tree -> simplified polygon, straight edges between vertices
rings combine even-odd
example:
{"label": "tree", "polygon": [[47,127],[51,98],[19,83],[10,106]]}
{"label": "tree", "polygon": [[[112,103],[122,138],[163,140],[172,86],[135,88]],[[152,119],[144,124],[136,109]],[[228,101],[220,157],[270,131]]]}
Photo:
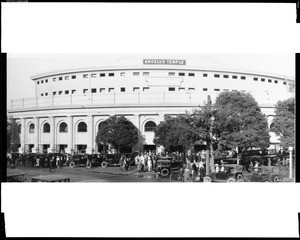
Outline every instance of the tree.
{"label": "tree", "polygon": [[220,151],[236,149],[237,147],[239,153],[245,150],[256,148],[267,148],[270,144],[269,140],[270,138],[268,128],[267,118],[261,111],[257,103],[250,93],[246,93],[235,91],[223,92],[218,95],[214,107],[214,117],[215,117],[212,130],[215,141],[215,148]]}
{"label": "tree", "polygon": [[275,107],[275,115],[272,126],[273,126],[271,130],[275,132],[279,137],[282,146],[286,149],[290,146],[295,147],[295,98],[289,98],[289,99],[282,101],[278,101],[278,102]]}
{"label": "tree", "polygon": [[11,116],[7,119],[7,151],[17,152],[18,150],[18,145],[20,144],[20,140],[19,129],[18,125],[15,119]]}
{"label": "tree", "polygon": [[139,131],[133,123],[123,116],[113,116],[99,124],[99,130],[97,134],[96,139],[97,144],[103,144],[104,146],[108,144],[112,144],[118,151],[119,152],[122,147],[127,148],[131,148],[131,149],[137,144],[139,139],[138,137]]}
{"label": "tree", "polygon": [[188,115],[183,116],[171,117],[170,116],[166,117],[165,121],[160,123],[155,130],[154,143],[158,145],[162,145],[169,152],[172,145],[174,147],[183,146],[185,150],[189,149],[194,143],[197,139],[197,135],[193,126],[190,122]]}

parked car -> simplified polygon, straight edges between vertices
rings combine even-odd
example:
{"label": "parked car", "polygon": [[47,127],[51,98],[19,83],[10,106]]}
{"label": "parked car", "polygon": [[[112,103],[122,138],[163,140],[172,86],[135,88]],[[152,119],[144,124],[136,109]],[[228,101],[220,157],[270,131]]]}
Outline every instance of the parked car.
{"label": "parked car", "polygon": [[106,168],[104,167],[111,166],[120,166],[120,162],[121,154],[107,154],[102,157],[104,158],[103,161],[101,163],[101,167]]}
{"label": "parked car", "polygon": [[160,175],[164,177],[169,176],[172,172],[173,171],[179,170],[183,166],[183,162],[180,160],[173,157],[159,157],[156,163],[156,169],[155,167],[156,172],[160,174]]}
{"label": "parked car", "polygon": [[244,173],[243,180],[247,182],[278,182],[282,180],[279,169],[277,166],[259,166],[261,167],[253,168],[250,171],[250,173]]}
{"label": "parked car", "polygon": [[73,156],[72,157],[69,164],[70,167],[73,168],[76,166],[84,166],[88,168],[90,168],[92,165],[91,161],[89,159],[89,155],[84,153],[78,153],[80,154],[76,154]]}
{"label": "parked car", "polygon": [[224,171],[214,172],[212,172],[204,177],[203,180],[203,182],[230,182],[228,183],[237,182],[243,182],[243,167],[242,165],[232,164],[224,164]]}

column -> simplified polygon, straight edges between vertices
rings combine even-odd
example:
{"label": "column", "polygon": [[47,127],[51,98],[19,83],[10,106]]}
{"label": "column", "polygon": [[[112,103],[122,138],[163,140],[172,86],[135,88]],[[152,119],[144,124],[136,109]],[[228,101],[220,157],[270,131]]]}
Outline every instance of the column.
{"label": "column", "polygon": [[90,153],[89,154],[93,153],[95,139],[94,138],[94,119],[93,115],[89,115],[88,118],[87,123],[88,139],[86,153]]}
{"label": "column", "polygon": [[32,150],[33,153],[37,153],[39,150],[39,134],[40,130],[39,127],[40,129],[39,123],[39,119],[40,118],[36,117],[35,132],[35,141],[34,148]]}
{"label": "column", "polygon": [[68,127],[68,135],[69,137],[68,142],[68,146],[65,151],[67,152],[65,153],[72,153],[72,150],[74,150],[73,141],[73,116],[69,116]]}
{"label": "column", "polygon": [[55,126],[55,117],[51,116],[53,117],[50,117],[50,126],[51,138],[50,149],[48,149],[48,152],[54,152],[56,151],[55,140],[56,131]]}
{"label": "column", "polygon": [[26,134],[25,136],[26,132],[26,120],[27,119],[23,118],[21,120],[21,127],[20,142],[21,145],[19,149],[18,148],[19,152],[20,153],[24,153],[25,149],[25,140]]}

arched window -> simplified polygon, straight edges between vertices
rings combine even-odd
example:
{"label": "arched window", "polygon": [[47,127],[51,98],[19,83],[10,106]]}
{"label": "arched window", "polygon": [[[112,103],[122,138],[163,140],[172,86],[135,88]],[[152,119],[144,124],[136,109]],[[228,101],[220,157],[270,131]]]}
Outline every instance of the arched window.
{"label": "arched window", "polygon": [[17,130],[20,135],[21,132],[21,124],[18,124],[18,126]]}
{"label": "arched window", "polygon": [[80,122],[78,125],[78,132],[87,132],[87,124],[84,122]]}
{"label": "arched window", "polygon": [[273,121],[270,125],[270,131],[274,131],[274,124]]}
{"label": "arched window", "polygon": [[59,127],[59,132],[67,133],[68,131],[68,125],[64,122],[62,122]]}
{"label": "arched window", "polygon": [[49,123],[45,123],[43,126],[43,132],[46,133],[50,133],[50,124]]}
{"label": "arched window", "polygon": [[150,121],[146,123],[145,126],[145,132],[147,132],[154,131],[157,126],[155,123],[156,122]]}
{"label": "arched window", "polygon": [[29,126],[29,133],[34,133],[35,129],[35,126],[32,122]]}

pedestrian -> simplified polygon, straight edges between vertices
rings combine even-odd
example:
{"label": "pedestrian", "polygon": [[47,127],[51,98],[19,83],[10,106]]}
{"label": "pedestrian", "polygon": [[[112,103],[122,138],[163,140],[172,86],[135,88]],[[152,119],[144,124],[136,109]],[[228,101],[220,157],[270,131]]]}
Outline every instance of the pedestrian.
{"label": "pedestrian", "polygon": [[192,182],[195,182],[197,175],[197,168],[195,160],[192,160],[191,166],[192,168]]}
{"label": "pedestrian", "polygon": [[219,164],[217,162],[215,165],[215,172],[218,173],[219,171]]}
{"label": "pedestrian", "polygon": [[136,163],[138,171],[139,172],[141,172],[142,167],[141,158],[140,160],[141,155],[140,152],[139,154],[136,158]]}
{"label": "pedestrian", "polygon": [[150,156],[149,155],[147,163],[149,173],[151,170],[152,172],[152,160]]}
{"label": "pedestrian", "polygon": [[141,171],[144,172],[145,162],[145,158],[143,154],[142,153],[140,157],[139,160],[140,158],[141,167]]}
{"label": "pedestrian", "polygon": [[183,181],[186,182],[190,182],[192,177],[192,169],[190,161],[187,157],[186,159],[186,162],[183,175]]}
{"label": "pedestrian", "polygon": [[258,172],[258,169],[259,163],[256,161],[255,160],[254,171]]}
{"label": "pedestrian", "polygon": [[56,159],[56,165],[58,169],[60,166],[60,158],[59,154],[57,154]]}

